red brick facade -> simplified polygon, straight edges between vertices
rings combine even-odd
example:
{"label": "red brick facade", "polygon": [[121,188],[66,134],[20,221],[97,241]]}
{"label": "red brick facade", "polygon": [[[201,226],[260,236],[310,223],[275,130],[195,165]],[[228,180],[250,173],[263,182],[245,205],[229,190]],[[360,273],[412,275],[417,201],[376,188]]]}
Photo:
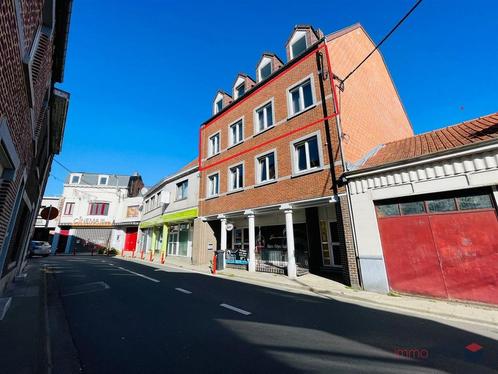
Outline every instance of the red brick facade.
{"label": "red brick facade", "polygon": [[[208,121],[201,127],[200,140],[200,215],[212,219],[219,215],[242,214],[245,210],[265,207],[277,209],[280,204],[320,201],[323,207],[323,200],[334,195],[339,196],[339,204],[334,204],[341,238],[343,273],[345,283],[359,285],[348,204],[344,188],[333,182],[344,173],[343,166],[355,161],[379,143],[410,136],[412,130],[389,74],[380,54],[376,53],[346,84],[346,89],[341,93],[334,87],[339,82],[332,77],[343,77],[365,56],[372,50],[373,44],[361,26],[356,25],[347,29],[324,38],[321,32],[300,25],[294,31],[307,31],[307,51],[273,72],[269,77]],[[308,173],[298,174],[296,168],[293,142],[313,135],[318,135],[321,158],[321,166]],[[298,83],[311,77],[314,105],[297,115],[290,115],[289,89]],[[276,152],[276,181],[263,185],[257,183],[256,169],[257,157],[271,151]],[[273,120],[274,126],[260,133],[255,130],[255,110],[271,100],[273,104]],[[236,192],[229,192],[229,168],[241,163],[244,167],[244,187]],[[243,119],[243,142],[230,147],[230,126]],[[214,173],[219,173],[219,195],[214,198],[207,195],[208,177]],[[216,133],[220,133],[220,153],[209,157],[209,138]],[[311,252],[320,248],[319,239],[309,237],[310,233],[317,236],[317,228],[308,228],[308,238]],[[317,223],[318,218],[316,210],[311,209],[306,212],[307,221]],[[343,134],[341,145],[338,122],[340,117]],[[290,56],[288,44],[287,49],[288,60]]]}
{"label": "red brick facade", "polygon": [[[12,152],[7,157],[16,159],[18,163],[9,170],[9,177],[0,176],[0,267],[0,293],[5,284],[3,277],[8,273],[13,273],[10,259],[21,264],[23,248],[12,248],[12,243],[20,229],[23,233],[22,242],[26,244],[26,238],[31,232],[31,222],[37,211],[37,207],[48,177],[52,155],[46,157],[47,153],[57,152],[60,145],[53,142],[58,128],[55,98],[52,92],[54,66],[53,59],[56,42],[65,49],[65,36],[55,31],[55,21],[52,16],[55,12],[58,22],[67,26],[71,1],[58,1],[55,7],[50,0],[13,0],[0,2],[0,67],[0,118],[2,146]],[[17,216],[23,208],[24,203],[29,211],[27,222],[17,222]],[[65,108],[61,113],[65,122]],[[47,2],[45,13],[43,9]],[[51,122],[48,127],[49,117]]]}

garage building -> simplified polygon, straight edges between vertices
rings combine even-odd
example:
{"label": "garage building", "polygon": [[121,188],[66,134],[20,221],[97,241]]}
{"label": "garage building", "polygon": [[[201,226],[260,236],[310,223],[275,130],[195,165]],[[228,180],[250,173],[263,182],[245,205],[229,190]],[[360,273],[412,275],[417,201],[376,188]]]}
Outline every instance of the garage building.
{"label": "garage building", "polygon": [[352,207],[357,254],[364,289],[382,292],[395,291],[441,298],[498,304],[498,221],[497,214],[498,192],[498,112],[490,115],[380,146],[363,160],[362,164],[346,174]]}

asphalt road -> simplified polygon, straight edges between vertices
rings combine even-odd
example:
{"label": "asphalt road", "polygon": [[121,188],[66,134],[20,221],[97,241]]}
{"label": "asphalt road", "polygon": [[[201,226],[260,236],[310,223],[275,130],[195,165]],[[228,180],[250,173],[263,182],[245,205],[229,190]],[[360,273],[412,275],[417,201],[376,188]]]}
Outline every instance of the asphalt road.
{"label": "asphalt road", "polygon": [[[178,372],[201,373],[295,373],[299,372],[432,373],[439,372],[462,373],[498,372],[498,342],[488,337],[441,323],[322,298],[277,290],[170,268],[165,271],[115,258],[97,257],[51,257],[39,260],[39,264],[47,264],[55,274],[69,327],[84,373],[169,373]],[[474,353],[464,347],[475,342],[484,348]]]}

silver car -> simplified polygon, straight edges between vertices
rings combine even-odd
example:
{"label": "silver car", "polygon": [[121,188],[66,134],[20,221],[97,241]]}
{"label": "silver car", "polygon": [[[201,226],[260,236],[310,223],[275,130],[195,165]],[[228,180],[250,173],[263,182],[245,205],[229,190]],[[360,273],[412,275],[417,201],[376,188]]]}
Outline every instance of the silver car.
{"label": "silver car", "polygon": [[50,255],[51,251],[51,244],[45,241],[31,241],[30,249],[29,254],[31,256],[36,255],[43,256],[45,257]]}

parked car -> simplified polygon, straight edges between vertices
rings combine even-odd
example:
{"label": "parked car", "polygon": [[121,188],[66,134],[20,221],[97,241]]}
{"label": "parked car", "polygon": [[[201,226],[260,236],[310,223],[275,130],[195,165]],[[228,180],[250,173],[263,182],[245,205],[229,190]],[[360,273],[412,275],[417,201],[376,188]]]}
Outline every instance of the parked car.
{"label": "parked car", "polygon": [[51,251],[51,244],[45,241],[31,241],[30,245],[29,256],[37,255],[46,257],[50,255]]}

